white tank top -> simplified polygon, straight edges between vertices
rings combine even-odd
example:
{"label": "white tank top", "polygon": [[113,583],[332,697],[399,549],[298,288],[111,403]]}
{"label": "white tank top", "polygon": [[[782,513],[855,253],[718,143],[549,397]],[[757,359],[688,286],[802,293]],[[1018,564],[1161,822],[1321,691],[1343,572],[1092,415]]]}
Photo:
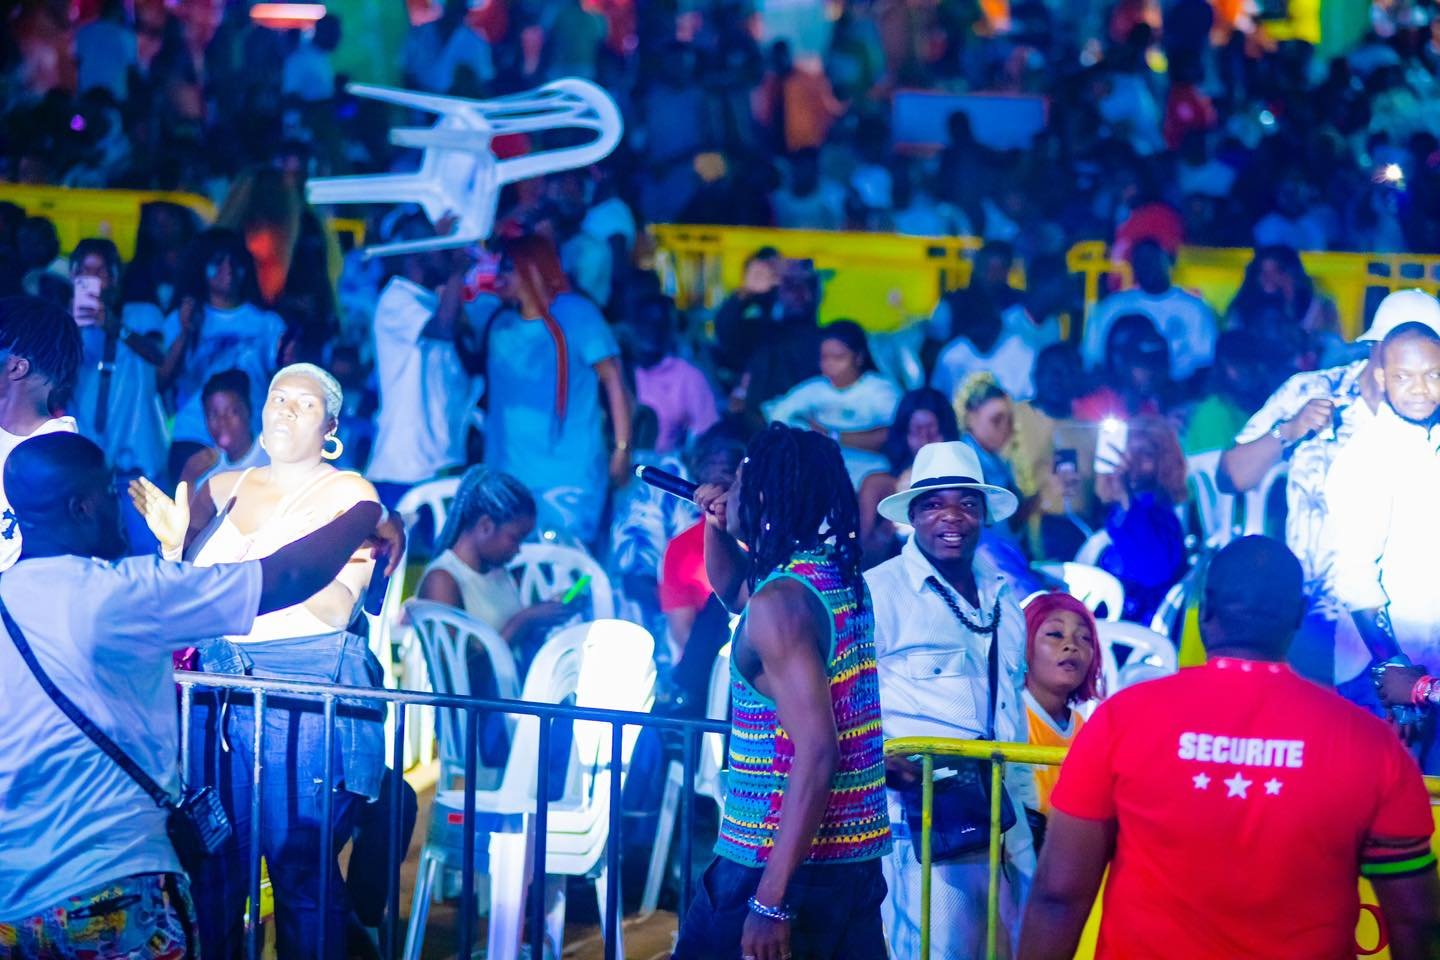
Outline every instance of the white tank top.
{"label": "white tank top", "polygon": [[425,574],[433,570],[441,570],[452,576],[458,585],[463,613],[489,625],[497,632],[501,632],[512,617],[522,609],[523,603],[518,586],[507,570],[500,567],[483,574],[470,567],[451,550],[446,549],[426,567]]}
{"label": "white tank top", "polygon": [[[205,566],[261,559],[313,532],[334,518],[335,512],[313,508],[300,510],[297,505],[308,494],[348,471],[330,470],[319,475],[284,497],[265,521],[251,534],[242,534],[229,516],[253,467],[244,471],[236,482],[226,503],[220,505],[220,513],[210,535],[193,559],[196,566]],[[308,610],[303,603],[258,616],[249,635],[227,637],[234,642],[257,642],[334,633],[337,629]],[[357,607],[364,600],[362,596],[356,599]]]}

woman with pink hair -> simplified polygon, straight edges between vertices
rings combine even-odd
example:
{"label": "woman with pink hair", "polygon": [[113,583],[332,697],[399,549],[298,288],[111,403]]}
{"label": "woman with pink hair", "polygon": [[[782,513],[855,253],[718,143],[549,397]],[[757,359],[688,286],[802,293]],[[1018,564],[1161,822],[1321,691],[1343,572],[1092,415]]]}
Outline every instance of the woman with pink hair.
{"label": "woman with pink hair", "polygon": [[[1069,594],[1056,592],[1036,596],[1025,608],[1028,671],[1023,695],[1027,713],[1029,743],[1033,745],[1069,747],[1084,721],[1076,706],[1103,697],[1098,632],[1093,614],[1082,602]],[[1059,766],[1033,766],[1040,818],[1049,816],[1051,793],[1060,774]],[[1044,832],[1031,817],[1037,848]]]}

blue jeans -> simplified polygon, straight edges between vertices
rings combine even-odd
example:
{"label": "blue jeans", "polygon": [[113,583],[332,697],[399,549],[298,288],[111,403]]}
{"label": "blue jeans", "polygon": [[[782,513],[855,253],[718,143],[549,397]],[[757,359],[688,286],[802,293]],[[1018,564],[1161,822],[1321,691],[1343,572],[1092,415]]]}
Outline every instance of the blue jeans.
{"label": "blue jeans", "polygon": [[[887,891],[879,859],[860,862],[823,865],[802,865],[792,877],[786,899],[796,917],[791,927],[791,951],[796,960],[885,960],[887,955],[880,909]],[[748,902],[758,887],[762,869],[742,866],[718,856],[705,872],[682,924],[672,960],[739,960],[742,928],[749,913]]]}
{"label": "blue jeans", "polygon": [[[332,845],[322,859],[330,876],[328,903],[319,904],[321,841],[324,719],[318,703],[288,700],[277,694],[268,699],[263,735],[259,854],[264,856],[274,892],[277,956],[283,960],[341,960],[344,956],[347,903],[336,857],[351,834],[363,797],[339,788],[332,795]],[[241,957],[244,943],[244,907],[248,896],[254,744],[254,712],[246,697],[232,697],[222,712],[214,693],[196,692],[191,724],[190,784],[214,784],[234,827],[233,839],[191,877],[203,956],[215,960]],[[331,759],[334,783],[340,784],[342,765],[337,735]],[[328,922],[327,949],[322,958],[317,940],[322,923]],[[217,726],[224,726],[223,744]]]}

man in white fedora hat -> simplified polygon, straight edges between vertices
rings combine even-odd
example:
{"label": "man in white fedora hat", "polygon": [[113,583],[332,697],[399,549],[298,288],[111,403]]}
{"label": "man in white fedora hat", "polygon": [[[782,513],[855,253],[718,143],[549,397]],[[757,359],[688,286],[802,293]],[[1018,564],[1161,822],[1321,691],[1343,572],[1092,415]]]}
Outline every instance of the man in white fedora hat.
{"label": "man in white fedora hat", "polygon": [[[926,444],[916,455],[909,488],[882,500],[878,513],[893,522],[913,526],[914,533],[899,555],[865,573],[873,603],[881,695],[882,727],[885,738],[920,736],[1024,741],[1027,733],[1022,695],[1026,631],[1018,597],[1004,576],[976,553],[984,526],[1010,518],[1018,508],[1017,498],[1006,489],[985,483],[976,453],[961,441]],[[984,955],[986,928],[988,819],[968,831],[938,791],[932,849],[951,854],[936,862],[932,877],[931,958],[970,958]],[[918,823],[919,763],[905,758],[887,759],[888,798],[895,848],[882,862],[889,891],[883,912],[890,949],[895,960],[919,958],[921,908]],[[1002,878],[1000,955],[1009,957],[1023,894],[1036,859],[1022,806],[1035,806],[1032,781],[1013,765],[1006,774],[1010,807],[1017,816],[1005,836],[1006,862]],[[969,789],[968,777],[944,776]],[[940,760],[936,768],[963,768]]]}
{"label": "man in white fedora hat", "polygon": [[1362,702],[1374,703],[1370,679],[1364,671],[1370,657],[1333,587],[1334,549],[1323,532],[1327,515],[1326,478],[1337,455],[1359,430],[1374,420],[1386,401],[1376,372],[1382,369],[1381,344],[1401,324],[1420,323],[1440,333],[1440,301],[1420,289],[1394,290],[1379,303],[1369,328],[1356,339],[1369,345],[1369,355],[1345,365],[1299,373],[1289,378],[1247,422],[1221,460],[1220,477],[1239,493],[1257,488],[1278,464],[1288,463],[1286,478],[1287,510],[1285,543],[1300,560],[1304,574],[1308,613],[1289,654],[1296,670],[1316,681],[1336,684],[1342,694]]}

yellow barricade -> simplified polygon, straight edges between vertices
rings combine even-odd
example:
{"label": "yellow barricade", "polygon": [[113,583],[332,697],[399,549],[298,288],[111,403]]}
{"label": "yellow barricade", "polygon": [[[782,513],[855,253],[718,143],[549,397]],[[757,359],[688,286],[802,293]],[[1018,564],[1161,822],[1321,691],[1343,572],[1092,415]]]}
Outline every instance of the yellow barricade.
{"label": "yellow barricade", "polygon": [[96,189],[75,189],[59,187],[0,184],[0,201],[12,202],[23,208],[28,215],[46,217],[55,224],[62,250],[71,250],[80,240],[92,237],[104,237],[114,241],[123,259],[128,260],[133,256],[143,204],[154,202],[174,203],[194,211],[202,221],[211,222],[217,211],[208,199],[190,193]]}
{"label": "yellow barricade", "polygon": [[[972,256],[984,242],[978,237],[923,238],[886,234],[714,226],[656,225],[649,228],[656,244],[655,266],[667,291],[683,306],[713,308],[741,283],[745,260],[758,249],[771,245],[787,257],[813,260],[825,287],[820,320],[853,319],[874,332],[892,332],[930,315],[942,294],[969,283]],[[99,235],[114,240],[124,259],[132,258],[143,204],[168,201],[191,209],[207,224],[217,216],[214,205],[204,197],[189,193],[88,189],[0,184],[0,200],[16,203],[28,212],[54,221],[63,250],[71,250],[80,239]],[[1440,292],[1440,256],[1315,252],[1300,255],[1317,288],[1336,302],[1344,332],[1350,338],[1360,331],[1374,303],[1388,291],[1409,286]],[[1185,247],[1180,253],[1174,281],[1224,312],[1240,285],[1253,252],[1247,249]],[[1110,283],[1129,284],[1129,265],[1111,261],[1103,241],[1085,241],[1067,252],[1067,267],[1080,278],[1087,315]],[[343,250],[364,245],[365,221],[351,218],[329,218]],[[1023,266],[1017,266],[1010,281],[1022,289],[1026,283]]]}
{"label": "yellow barricade", "polygon": [[[882,234],[710,226],[658,225],[649,228],[656,245],[655,266],[667,291],[684,307],[715,308],[729,291],[739,288],[746,258],[762,247],[774,247],[787,257],[813,260],[824,284],[821,322],[850,317],[874,332],[891,332],[929,315],[943,293],[969,283],[971,256],[984,242],[976,237],[917,238]],[[1309,252],[1300,256],[1319,291],[1335,300],[1342,328],[1348,339],[1360,332],[1375,303],[1391,290],[1416,286],[1433,293],[1440,291],[1440,257],[1399,254]],[[1198,294],[1222,315],[1239,289],[1253,254],[1250,249],[1184,247],[1177,260],[1174,283]],[[1081,279],[1086,315],[1110,283],[1130,284],[1129,265],[1112,261],[1104,241],[1079,242],[1067,252],[1067,268]],[[1018,267],[1011,282],[1023,289],[1024,273]]]}
{"label": "yellow barricade", "polygon": [[[0,183],[0,200],[14,203],[24,209],[28,215],[45,217],[55,223],[62,250],[70,251],[80,240],[91,237],[105,237],[115,242],[122,258],[127,261],[133,257],[143,205],[153,202],[173,203],[192,210],[204,224],[213,222],[217,214],[214,204],[201,195],[177,192],[79,189]],[[365,244],[365,220],[346,218],[330,218],[327,222],[339,239],[342,250],[348,250]]]}
{"label": "yellow barricade", "polygon": [[971,267],[970,257],[983,241],[973,237],[923,238],[884,234],[674,225],[657,225],[650,229],[656,243],[656,267],[666,291],[683,306],[716,308],[728,292],[740,288],[746,259],[762,247],[775,247],[787,258],[812,260],[820,275],[824,293],[821,305],[821,322],[852,318],[874,332],[892,332],[930,315],[941,293],[968,284]]}
{"label": "yellow barricade", "polygon": [[[931,841],[935,757],[991,760],[991,801],[986,953],[987,960],[998,958],[999,888],[1001,846],[1000,803],[1005,764],[1060,765],[1065,758],[1066,748],[1034,746],[1028,744],[925,737],[888,739],[885,744],[886,755],[920,758],[922,769],[922,804],[920,848],[921,882],[921,959],[926,960],[930,957],[932,852]],[[1357,957],[1389,958],[1376,898],[1368,881],[1359,880],[1362,907],[1356,931]],[[1103,897],[1103,885],[1075,954],[1075,960],[1093,960]],[[1436,818],[1437,832],[1432,837],[1432,847],[1440,857],[1440,777],[1424,778],[1432,801],[1432,816]]]}

